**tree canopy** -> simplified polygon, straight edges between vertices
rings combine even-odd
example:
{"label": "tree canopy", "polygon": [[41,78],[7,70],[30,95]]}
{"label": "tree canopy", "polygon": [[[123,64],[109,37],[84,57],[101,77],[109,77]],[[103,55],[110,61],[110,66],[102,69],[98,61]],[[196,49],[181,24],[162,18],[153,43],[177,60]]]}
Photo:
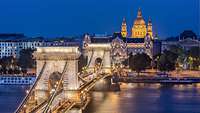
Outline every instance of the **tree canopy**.
{"label": "tree canopy", "polygon": [[170,51],[166,50],[164,52],[160,57],[158,61],[158,69],[161,71],[170,71],[175,70],[175,66],[176,60],[178,57],[178,55]]}
{"label": "tree canopy", "polygon": [[27,68],[31,68],[35,67],[35,60],[33,58],[32,54],[34,51],[35,50],[28,48],[30,49],[22,49],[20,52],[20,56],[18,60],[18,64],[21,68],[26,69]]}
{"label": "tree canopy", "polygon": [[151,61],[151,59],[147,54],[143,53],[139,54],[141,53],[137,53],[137,54],[133,56],[132,54],[129,58],[129,65],[132,70],[134,70],[139,73],[144,70],[148,67],[150,67]]}

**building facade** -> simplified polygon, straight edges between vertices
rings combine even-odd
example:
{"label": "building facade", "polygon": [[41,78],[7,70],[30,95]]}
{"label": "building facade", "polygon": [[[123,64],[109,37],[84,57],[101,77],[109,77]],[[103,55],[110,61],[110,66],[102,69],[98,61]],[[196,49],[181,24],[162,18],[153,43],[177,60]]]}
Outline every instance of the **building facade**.
{"label": "building facade", "polygon": [[79,40],[77,40],[74,38],[66,38],[64,37],[52,39],[46,39],[42,37],[33,38],[27,37],[22,34],[0,34],[0,58],[11,56],[18,58],[20,55],[20,51],[23,49],[33,49],[33,50],[37,48],[37,47],[44,46],[72,46],[76,45],[76,46],[80,44]]}
{"label": "building facade", "polygon": [[18,41],[0,41],[0,58],[6,57],[10,56],[19,57],[20,51],[23,49],[30,49],[28,48],[33,49],[37,49],[35,48],[42,45],[42,42],[38,41],[22,41],[24,42]]}
{"label": "building facade", "polygon": [[164,50],[169,50],[172,45],[176,45],[180,46],[186,51],[192,48],[193,47],[200,47],[200,40],[195,33],[190,30],[187,30],[185,31],[178,36],[176,37],[171,37],[164,40],[162,40],[162,45],[161,49],[163,53]]}
{"label": "building facade", "polygon": [[83,46],[87,46],[89,44],[97,43],[103,46],[105,44],[110,44],[111,46],[111,56],[113,65],[118,64],[126,59],[127,59],[129,54],[133,54],[134,55],[138,53],[146,53],[151,59],[153,56],[153,51],[152,53],[153,47],[153,43],[150,35],[145,36],[147,37],[141,38],[123,38],[121,35],[121,33],[116,33],[112,36],[102,36],[104,37],[95,36],[85,35],[83,41]]}
{"label": "building facade", "polygon": [[[142,16],[142,12],[140,8],[139,9],[137,14],[137,18],[134,20],[133,25],[131,30],[131,34],[130,32],[131,36],[129,37],[134,38],[145,38],[148,33],[153,40],[153,33],[152,26],[152,22],[150,18],[149,19],[147,25],[146,23]],[[122,37],[126,38],[127,36],[128,38],[127,25],[125,19],[124,17],[121,28],[121,33]]]}
{"label": "building facade", "polygon": [[[119,37],[123,37],[121,39],[126,45],[127,52],[128,54],[132,53],[133,55],[139,53],[145,53],[151,57],[152,59],[153,55],[153,42],[154,38],[153,37],[152,22],[150,18],[149,19],[147,23],[147,25],[142,15],[142,12],[140,8],[139,9],[137,14],[137,18],[134,20],[133,25],[131,31],[131,33],[128,33],[127,26],[125,18],[123,20],[120,33],[121,35],[122,36],[118,35]],[[129,34],[131,35],[128,35]]]}
{"label": "building facade", "polygon": [[20,51],[23,49],[29,49],[27,48],[35,49],[37,47],[42,45],[42,42],[37,40],[27,40],[30,39],[22,34],[0,34],[0,58],[11,56],[15,57],[19,57]]}

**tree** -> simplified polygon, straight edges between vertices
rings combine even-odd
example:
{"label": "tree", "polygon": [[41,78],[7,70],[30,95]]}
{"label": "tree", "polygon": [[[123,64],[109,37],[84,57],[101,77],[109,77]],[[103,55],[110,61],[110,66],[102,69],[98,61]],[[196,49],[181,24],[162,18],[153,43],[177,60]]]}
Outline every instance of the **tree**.
{"label": "tree", "polygon": [[193,47],[187,52],[188,60],[188,61],[192,69],[198,69],[200,65],[200,47]]}
{"label": "tree", "polygon": [[32,54],[34,51],[34,50],[30,48],[28,49],[22,49],[20,52],[20,56],[18,60],[18,64],[22,69],[33,68],[35,67],[35,60],[33,58]]}
{"label": "tree", "polygon": [[162,53],[158,60],[158,69],[161,71],[170,71],[175,70],[175,67],[176,61],[178,57],[178,55],[170,51],[166,50],[167,51],[164,51],[163,55]]}
{"label": "tree", "polygon": [[143,53],[140,54],[138,53],[135,55],[130,57],[129,61],[129,65],[131,69],[136,71],[138,74],[138,76],[140,72],[144,70],[151,65],[151,59],[147,54]]}
{"label": "tree", "polygon": [[131,60],[133,56],[132,53],[133,52],[129,53],[129,57],[123,61],[122,62],[123,65],[125,66],[129,66],[129,65],[131,62],[130,58]]}
{"label": "tree", "polygon": [[14,70],[17,66],[17,59],[12,56],[7,56],[9,57],[4,57],[1,59],[0,60],[1,69],[1,73],[7,74],[11,74],[15,72],[13,72]]}
{"label": "tree", "polygon": [[180,63],[181,64],[183,65],[185,62],[184,62],[187,56],[186,57],[186,53],[183,48],[179,45],[172,45],[171,44],[170,49],[169,51],[173,53],[173,54],[177,56],[176,61],[178,67]]}
{"label": "tree", "polygon": [[188,52],[188,56],[190,56],[194,58],[199,58],[200,54],[200,47],[192,47]]}

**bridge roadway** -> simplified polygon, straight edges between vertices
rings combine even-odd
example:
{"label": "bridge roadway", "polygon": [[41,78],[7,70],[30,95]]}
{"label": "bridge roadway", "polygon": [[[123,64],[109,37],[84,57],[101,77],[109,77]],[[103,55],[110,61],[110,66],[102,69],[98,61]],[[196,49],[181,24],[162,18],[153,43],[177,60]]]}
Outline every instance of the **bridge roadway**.
{"label": "bridge roadway", "polygon": [[[54,96],[55,97],[51,97],[54,95],[49,96],[52,98],[50,98],[47,100],[46,100],[35,107],[29,112],[32,113],[42,113],[44,112],[44,113],[48,112],[58,113],[59,112],[63,113],[65,110],[65,112],[69,111],[72,107],[78,104],[79,103],[74,102],[70,100],[65,99],[64,97],[64,93],[62,89],[57,92],[56,93]],[[87,82],[80,86],[81,87],[77,90],[80,92],[80,95],[84,95],[88,93],[95,84],[102,79],[106,78],[106,77],[110,76],[109,74],[101,73],[95,76],[94,72],[93,74],[88,75],[81,79],[87,80],[84,78],[88,77]],[[46,106],[50,106],[49,107],[46,111],[47,112],[45,112],[44,111],[46,107]],[[90,77],[88,76],[92,76],[94,78],[90,80],[89,79]],[[50,99],[53,98],[52,100]]]}
{"label": "bridge roadway", "polygon": [[[80,93],[80,95],[86,95],[93,87],[97,82],[109,76],[110,76],[110,74],[106,74],[102,73],[103,74],[98,74],[98,76],[97,76],[93,79],[83,85],[78,89]],[[69,100],[63,102],[55,105],[59,105],[57,106],[50,107],[52,108],[51,112],[54,113],[67,113],[70,109],[79,104],[80,104],[79,101],[75,102],[73,102]],[[84,101],[86,100],[81,100]]]}
{"label": "bridge roadway", "polygon": [[[49,103],[50,103],[51,98],[49,98],[49,99],[44,101],[35,107],[29,112],[32,113],[42,113],[45,109],[45,108],[48,104]],[[53,105],[59,103],[56,101],[62,100],[64,96],[63,89],[60,89],[56,94],[53,101],[52,100]],[[52,94],[51,96],[53,96]]]}

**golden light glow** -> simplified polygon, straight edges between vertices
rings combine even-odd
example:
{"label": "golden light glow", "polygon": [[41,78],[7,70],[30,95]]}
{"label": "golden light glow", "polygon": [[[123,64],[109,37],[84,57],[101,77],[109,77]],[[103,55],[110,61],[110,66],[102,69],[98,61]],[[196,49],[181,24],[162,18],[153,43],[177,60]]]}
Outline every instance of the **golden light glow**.
{"label": "golden light glow", "polygon": [[149,37],[153,37],[152,24],[150,17],[149,19],[147,29],[147,33],[151,36]]}
{"label": "golden light glow", "polygon": [[[153,38],[153,34],[152,25],[151,19],[149,18],[147,26],[145,22],[145,21],[142,16],[142,12],[140,8],[139,8],[138,12],[137,17],[134,22],[133,25],[131,32],[131,37],[134,38],[145,38],[147,34],[148,33],[151,37],[152,38]],[[122,37],[127,37],[128,33],[127,30],[127,26],[125,18],[124,17],[121,27],[121,33]]]}
{"label": "golden light glow", "polygon": [[125,18],[124,17],[121,28],[121,33],[122,37],[125,37],[123,38],[127,37],[127,33],[128,35],[127,31],[127,27]]}
{"label": "golden light glow", "polygon": [[146,36],[147,32],[146,25],[144,19],[143,20],[141,9],[139,9],[138,12],[137,18],[134,22],[134,24],[132,28],[132,36],[130,37],[135,38],[144,38]]}

